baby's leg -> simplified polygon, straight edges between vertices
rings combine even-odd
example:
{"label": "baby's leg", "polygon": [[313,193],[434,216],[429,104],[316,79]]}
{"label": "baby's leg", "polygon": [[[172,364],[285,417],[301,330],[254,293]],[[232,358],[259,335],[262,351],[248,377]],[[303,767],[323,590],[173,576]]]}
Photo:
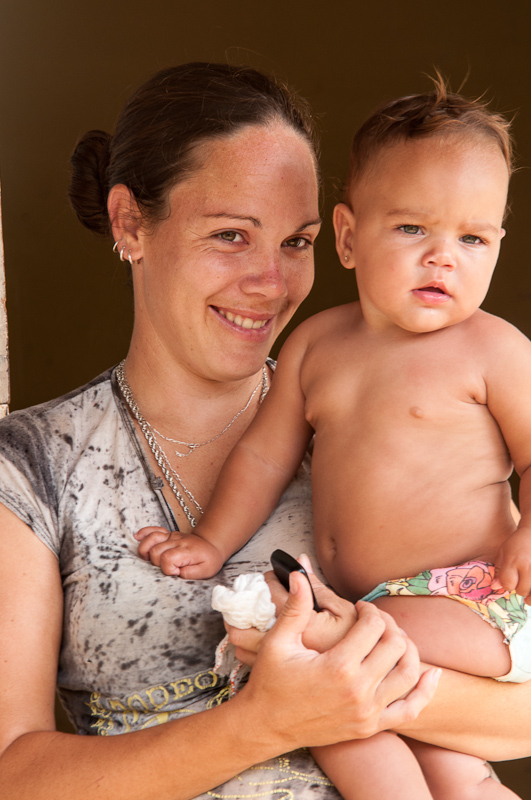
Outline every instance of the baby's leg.
{"label": "baby's leg", "polygon": [[349,741],[323,747],[311,748],[311,752],[317,762],[336,787],[345,800],[382,800],[388,797],[397,800],[433,800],[433,796],[429,790],[418,761],[406,743],[394,733],[382,732],[368,739]]}
{"label": "baby's leg", "polygon": [[411,740],[405,740],[390,732],[383,732],[369,739],[345,742],[325,747],[312,748],[311,752],[319,765],[331,780],[345,800],[381,800],[386,797],[395,800],[482,800],[517,800],[517,795],[492,778],[485,762],[478,758]]}
{"label": "baby's leg", "polygon": [[517,800],[517,795],[491,777],[490,771],[485,762],[478,758],[408,739],[408,743],[419,762],[431,792],[435,800]]}
{"label": "baby's leg", "polygon": [[507,674],[511,668],[511,661],[508,646],[504,644],[502,632],[486,623],[484,619],[464,605],[450,598],[433,596],[386,596],[373,601],[377,606],[391,615],[417,645],[422,662],[485,677],[499,677]]}

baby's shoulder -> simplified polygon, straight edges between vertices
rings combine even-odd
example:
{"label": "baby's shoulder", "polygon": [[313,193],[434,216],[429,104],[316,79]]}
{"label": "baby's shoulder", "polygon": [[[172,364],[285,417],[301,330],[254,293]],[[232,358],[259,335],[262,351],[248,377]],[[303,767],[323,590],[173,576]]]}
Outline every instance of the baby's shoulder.
{"label": "baby's shoulder", "polygon": [[506,320],[480,310],[469,320],[470,324],[466,326],[466,334],[462,349],[463,355],[467,354],[477,366],[481,365],[489,377],[513,375],[519,371],[524,371],[528,374],[531,369],[531,341],[517,328]]}
{"label": "baby's shoulder", "polygon": [[469,319],[468,334],[479,342],[482,347],[493,348],[497,350],[504,349],[508,347],[520,347],[526,350],[531,349],[531,341],[515,326],[503,318],[491,314],[480,309]]}
{"label": "baby's shoulder", "polygon": [[361,317],[361,311],[359,302],[354,302],[330,308],[320,312],[310,317],[299,326],[292,335],[298,338],[305,339],[307,343],[311,344],[317,341],[322,342],[339,335],[343,336],[355,328]]}

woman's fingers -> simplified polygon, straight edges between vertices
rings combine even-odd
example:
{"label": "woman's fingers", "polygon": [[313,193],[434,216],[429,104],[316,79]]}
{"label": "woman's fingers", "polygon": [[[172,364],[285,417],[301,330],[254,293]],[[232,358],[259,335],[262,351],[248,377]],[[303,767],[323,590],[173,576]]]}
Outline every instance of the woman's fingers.
{"label": "woman's fingers", "polygon": [[442,671],[440,668],[432,668],[422,674],[415,688],[404,698],[394,701],[387,706],[382,713],[381,718],[382,729],[393,729],[414,720],[431,700],[436,691]]}
{"label": "woman's fingers", "polygon": [[[306,556],[300,556],[299,561],[306,569],[321,612],[312,614],[310,621],[303,634],[303,641],[306,647],[324,652],[342,639],[357,619],[357,613],[353,604],[341,598],[334,592],[322,583],[312,570],[309,560]],[[272,599],[277,609],[277,614],[281,611],[288,597],[288,593],[280,584],[273,572],[267,572],[265,577],[271,592]]]}

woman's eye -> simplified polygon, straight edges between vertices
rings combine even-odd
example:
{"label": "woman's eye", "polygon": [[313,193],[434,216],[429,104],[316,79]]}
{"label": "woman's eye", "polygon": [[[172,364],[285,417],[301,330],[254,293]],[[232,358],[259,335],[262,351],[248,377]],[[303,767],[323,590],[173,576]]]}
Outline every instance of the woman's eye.
{"label": "woman's eye", "polygon": [[306,247],[311,245],[311,242],[307,239],[303,237],[294,237],[289,239],[284,242],[284,246],[297,249],[302,249]]}
{"label": "woman's eye", "polygon": [[218,235],[223,241],[232,243],[237,242],[244,241],[242,236],[239,232],[228,230],[230,231],[224,231],[218,234]]}
{"label": "woman's eye", "polygon": [[399,227],[399,231],[400,230],[407,234],[413,235],[417,235],[421,233],[422,232],[420,226],[416,225],[402,225],[400,226]]}
{"label": "woman's eye", "polygon": [[474,235],[465,235],[461,237],[461,241],[462,241],[467,244],[481,244],[485,242],[479,237]]}

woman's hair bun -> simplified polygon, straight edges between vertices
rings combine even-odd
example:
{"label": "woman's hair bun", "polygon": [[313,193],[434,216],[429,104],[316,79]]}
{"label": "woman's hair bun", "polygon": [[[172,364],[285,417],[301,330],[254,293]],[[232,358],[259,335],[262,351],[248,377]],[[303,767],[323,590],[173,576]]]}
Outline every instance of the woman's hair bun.
{"label": "woman's hair bun", "polygon": [[69,190],[69,198],[73,208],[82,224],[90,230],[98,234],[107,235],[111,232],[107,209],[108,183],[107,176],[110,154],[111,135],[101,130],[92,130],[87,133],[79,140],[71,157],[72,171]]}

